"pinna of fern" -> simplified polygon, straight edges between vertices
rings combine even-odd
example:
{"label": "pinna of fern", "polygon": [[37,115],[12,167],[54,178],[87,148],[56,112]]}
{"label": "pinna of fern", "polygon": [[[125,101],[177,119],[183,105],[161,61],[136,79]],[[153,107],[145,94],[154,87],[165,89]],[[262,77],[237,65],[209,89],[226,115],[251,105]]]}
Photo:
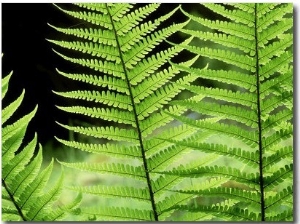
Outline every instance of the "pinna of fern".
{"label": "pinna of fern", "polygon": [[[234,4],[202,4],[213,13],[221,15],[223,20],[211,20],[193,15],[181,10],[184,14],[200,27],[205,25],[207,31],[185,28],[180,31],[200,42],[198,46],[190,44],[180,44],[181,47],[200,57],[224,63],[224,68],[216,68],[210,64],[207,70],[177,64],[173,63],[174,67],[191,75],[196,75],[200,78],[213,81],[217,87],[210,88],[199,85],[185,85],[184,87],[192,92],[197,96],[204,96],[200,102],[190,99],[172,102],[202,115],[206,115],[221,118],[218,122],[212,123],[206,120],[195,120],[169,113],[175,118],[185,124],[200,130],[209,130],[215,133],[219,138],[212,138],[210,143],[200,141],[196,138],[192,137],[180,141],[167,139],[165,141],[209,154],[222,155],[221,159],[209,166],[187,167],[182,165],[163,173],[174,175],[193,177],[214,177],[223,176],[229,178],[229,182],[217,187],[213,186],[207,190],[197,186],[191,188],[177,190],[178,194],[191,194],[200,197],[224,197],[219,203],[204,204],[199,202],[177,205],[173,208],[188,212],[189,220],[197,220],[205,214],[210,214],[206,220],[268,221],[288,221],[293,220],[293,173],[292,122],[293,114],[292,97],[293,93],[292,80],[293,71],[292,60],[293,56],[292,49],[293,38],[292,33],[292,4]],[[213,42],[212,47],[201,47]]]}
{"label": "pinna of fern", "polygon": [[[189,21],[166,26],[162,26],[171,16],[178,12],[178,7],[152,21],[146,18],[159,8],[160,4],[135,5],[131,4],[96,4],[76,4],[78,8],[71,11],[58,7],[63,12],[78,19],[83,20],[88,28],[61,28],[50,25],[56,30],[74,38],[74,41],[48,40],[63,48],[72,50],[83,57],[79,58],[70,57],[57,52],[62,58],[79,65],[89,68],[90,73],[78,74],[71,74],[66,72],[58,71],[62,75],[69,79],[84,83],[90,84],[87,90],[55,93],[63,97],[77,100],[78,105],[66,107],[58,106],[62,111],[79,114],[101,121],[106,121],[108,125],[100,125],[74,126],[59,124],[64,128],[77,133],[95,138],[98,143],[86,143],[78,141],[70,141],[56,138],[65,145],[95,154],[104,154],[114,159],[104,163],[69,163],[61,162],[64,166],[87,172],[114,175],[120,181],[116,184],[108,187],[104,184],[89,186],[70,186],[73,190],[96,196],[98,203],[91,207],[81,207],[81,220],[118,220],[155,221],[168,219],[173,210],[169,208],[193,196],[185,195],[175,198],[176,193],[169,191],[181,181],[182,177],[160,174],[156,173],[163,170],[178,158],[180,154],[186,147],[178,146],[157,137],[171,138],[179,140],[189,136],[196,136],[198,131],[194,128],[184,125],[172,128],[166,128],[167,124],[174,119],[161,110],[178,115],[182,114],[186,109],[180,106],[168,104],[182,89],[197,77],[193,74],[178,78],[179,69],[169,66],[168,61],[182,51],[181,47],[173,46],[158,48],[168,37],[186,25]],[[191,66],[198,56],[180,65]],[[86,106],[89,101],[95,102],[94,107]],[[187,39],[183,44],[188,44],[191,39]]]}
{"label": "pinna of fern", "polygon": [[[48,185],[53,166],[53,160],[45,169],[40,169],[43,161],[41,144],[35,157],[34,154],[37,144],[37,135],[25,146],[21,148],[28,124],[34,116],[37,110],[37,105],[33,111],[11,124],[7,124],[10,118],[21,104],[25,94],[24,89],[20,96],[2,110],[2,220],[7,221],[50,221],[61,220],[73,209],[77,206],[80,201],[80,196],[68,205],[57,206],[56,202],[62,190],[63,174],[51,188]],[[2,100],[8,91],[9,82],[12,72],[2,79]]]}

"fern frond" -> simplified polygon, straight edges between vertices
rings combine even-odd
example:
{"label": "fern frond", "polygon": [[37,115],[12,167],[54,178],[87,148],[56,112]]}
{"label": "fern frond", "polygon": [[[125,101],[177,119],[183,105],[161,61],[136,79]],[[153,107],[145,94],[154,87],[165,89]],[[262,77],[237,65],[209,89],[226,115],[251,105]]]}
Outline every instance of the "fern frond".
{"label": "fern frond", "polygon": [[[286,204],[290,202],[292,191],[289,185],[292,181],[293,172],[292,155],[293,112],[292,99],[293,92],[292,83],[292,60],[293,54],[291,48],[293,42],[292,29],[292,4],[238,4],[202,4],[220,19],[211,20],[182,11],[187,17],[193,21],[193,25],[181,30],[184,34],[192,37],[194,42],[179,45],[190,52],[195,56],[201,56],[213,60],[210,69],[201,71],[197,66],[193,67],[171,64],[176,68],[189,74],[195,75],[210,82],[211,88],[201,85],[184,86],[186,89],[199,96],[200,100],[179,100],[173,103],[200,115],[198,120],[187,118],[181,115],[169,114],[177,120],[198,130],[209,130],[213,133],[218,134],[218,139],[212,139],[213,143],[202,142],[192,137],[181,140],[163,139],[178,146],[190,148],[208,155],[213,153],[223,155],[224,161],[218,160],[220,164],[214,165],[200,165],[192,168],[187,165],[178,166],[162,174],[183,177],[196,177],[206,181],[206,176],[225,176],[239,185],[233,187],[221,186],[206,189],[182,190],[176,192],[203,197],[218,197],[218,194],[237,202],[225,206],[211,204],[207,206],[195,202],[195,206],[188,204],[173,207],[197,214],[209,214],[218,219],[226,220],[226,216],[231,220],[271,221],[288,220],[292,219],[292,205],[277,206],[280,202]],[[216,123],[206,122],[202,117],[220,118]],[[274,204],[273,209],[283,209],[280,215],[267,207]],[[216,66],[215,60],[221,61],[226,66]],[[201,26],[206,26],[206,30],[198,30]]]}
{"label": "fern frond", "polygon": [[[183,89],[198,77],[194,75],[178,76],[181,70],[170,66],[169,61],[183,50],[180,46],[163,45],[167,38],[185,26],[190,20],[165,26],[161,25],[178,12],[179,7],[175,7],[152,21],[148,19],[150,14],[158,9],[160,4],[133,5],[132,4],[77,4],[78,8],[73,11],[69,11],[57,6],[60,10],[69,15],[87,22],[87,28],[61,28],[50,25],[57,31],[77,39],[68,41],[60,40],[48,40],[62,49],[68,49],[79,54],[78,58],[54,51],[66,60],[92,70],[87,74],[73,74],[57,71],[66,78],[93,85],[94,90],[78,90],[67,92],[55,92],[56,94],[65,98],[76,99],[79,104],[66,107],[58,106],[58,108],[68,113],[75,113],[107,121],[109,125],[103,126],[73,126],[62,124],[60,125],[70,131],[95,138],[104,138],[107,143],[95,144],[87,144],[76,141],[57,140],[68,146],[95,154],[104,154],[115,158],[111,163],[99,164],[77,163],[61,163],[65,166],[88,172],[112,174],[130,179],[135,178],[141,181],[145,189],[135,187],[128,189],[126,185],[112,189],[101,187],[91,190],[81,187],[75,187],[74,190],[84,193],[92,193],[98,196],[114,196],[112,199],[125,197],[129,199],[141,195],[146,191],[148,196],[147,204],[152,210],[141,210],[143,216],[135,216],[134,211],[125,206],[118,208],[104,208],[100,211],[94,210],[95,219],[100,220],[104,218],[120,220],[158,220],[166,218],[167,214],[158,215],[157,202],[163,199],[168,189],[180,181],[161,181],[159,174],[152,171],[167,166],[180,157],[181,147],[177,148],[173,151],[172,144],[161,141],[157,137],[157,129],[168,130],[168,124],[175,120],[161,110],[180,115],[185,112],[186,108],[170,105],[171,100],[180,93]],[[194,128],[186,128],[174,128],[171,132],[181,138],[185,136],[194,134]],[[199,58],[197,56],[180,65],[190,66]],[[88,107],[83,104],[88,101],[96,102],[95,107]],[[187,45],[193,38],[189,38],[181,43]],[[134,166],[131,159],[138,160],[138,165]],[[81,209],[83,214],[92,210]],[[159,187],[155,188],[157,180]],[[162,155],[162,161],[158,158]],[[117,123],[122,124],[119,128]]]}
{"label": "fern frond", "polygon": [[[53,160],[48,167],[41,171],[42,157],[42,150],[40,145],[36,157],[34,155],[37,144],[37,134],[24,148],[20,148],[22,144],[28,124],[34,116],[37,110],[37,105],[34,110],[11,124],[6,125],[2,127],[2,144],[3,148],[2,153],[2,219],[8,221],[52,221],[58,218],[62,219],[65,215],[79,203],[70,206],[66,209],[57,218],[49,216],[54,205],[60,195],[62,187],[63,176],[62,175],[55,185],[48,192],[44,192],[48,184],[50,175],[52,171]],[[13,102],[3,109],[2,120],[2,126],[11,117],[22,102],[24,97],[25,91],[23,90],[22,94]],[[2,91],[4,94],[7,92],[10,75],[2,81]]]}

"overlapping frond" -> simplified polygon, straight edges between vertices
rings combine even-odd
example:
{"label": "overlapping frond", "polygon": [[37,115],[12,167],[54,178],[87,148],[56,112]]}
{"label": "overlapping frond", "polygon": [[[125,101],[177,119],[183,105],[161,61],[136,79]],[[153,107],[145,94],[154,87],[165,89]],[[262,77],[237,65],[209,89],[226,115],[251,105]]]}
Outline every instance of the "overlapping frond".
{"label": "overlapping frond", "polygon": [[[110,174],[138,182],[138,186],[113,186],[75,187],[71,189],[88,194],[116,199],[125,197],[131,199],[139,198],[136,205],[139,209],[139,203],[147,203],[147,208],[136,210],[129,209],[128,205],[100,208],[96,204],[93,208],[81,209],[85,219],[91,218],[97,220],[163,220],[167,215],[157,209],[157,202],[164,200],[171,206],[176,202],[175,198],[166,199],[167,191],[182,179],[172,180],[167,177],[165,181],[161,179],[164,175],[152,172],[167,167],[178,158],[183,148],[172,143],[167,143],[157,138],[159,134],[156,130],[161,129],[164,136],[174,134],[177,140],[197,134],[194,128],[190,128],[185,125],[166,130],[165,126],[174,119],[162,110],[179,116],[187,110],[183,107],[169,104],[172,99],[198,77],[193,74],[178,77],[180,69],[170,66],[169,61],[183,50],[181,47],[173,46],[166,43],[166,39],[174,33],[184,27],[189,21],[164,25],[170,17],[179,12],[179,7],[172,9],[168,13],[150,21],[149,14],[157,10],[160,4],[99,4],[77,4],[73,11],[69,11],[57,6],[61,10],[69,15],[84,21],[87,28],[61,28],[51,25],[56,30],[74,39],[74,41],[48,40],[60,48],[76,52],[76,58],[69,54],[56,49],[56,53],[66,60],[86,68],[91,73],[74,74],[58,71],[63,77],[91,85],[88,90],[78,90],[67,92],[54,92],[58,95],[75,100],[79,104],[72,106],[57,106],[68,113],[79,114],[97,120],[97,125],[104,121],[108,124],[104,126],[98,125],[75,126],[60,124],[64,128],[82,135],[93,137],[99,143],[85,143],[78,141],[70,141],[59,139],[65,145],[95,154],[104,154],[112,157],[110,162],[100,164],[84,163],[68,163],[60,162],[65,166],[87,172]],[[179,65],[190,66],[197,60],[197,56]],[[182,43],[186,45],[193,39],[191,37]],[[94,107],[88,107],[86,102],[93,102]]]}
{"label": "overlapping frond", "polygon": [[[9,221],[51,221],[60,220],[66,216],[67,212],[74,208],[80,202],[80,198],[65,206],[58,206],[55,204],[61,192],[62,188],[63,175],[62,174],[53,187],[45,186],[49,183],[49,179],[53,166],[53,160],[45,169],[41,170],[42,160],[42,150],[40,145],[36,156],[34,156],[37,144],[37,135],[25,146],[21,148],[28,124],[34,116],[37,110],[37,105],[33,111],[19,119],[13,123],[7,124],[10,118],[22,102],[25,93],[24,89],[22,93],[14,102],[4,108],[2,112],[2,220]],[[8,85],[11,74],[2,79],[2,100],[8,89]]]}
{"label": "overlapping frond", "polygon": [[[202,100],[180,100],[173,103],[179,106],[186,108],[202,116],[210,116],[220,118],[215,122],[208,122],[201,119],[196,120],[171,113],[167,113],[183,123],[199,130],[210,130],[218,136],[212,143],[205,143],[193,137],[178,141],[165,138],[166,142],[173,143],[178,147],[184,147],[207,154],[213,153],[224,156],[224,161],[220,160],[215,165],[192,167],[181,165],[162,173],[166,175],[203,178],[207,176],[224,176],[230,179],[229,182],[215,188],[177,191],[179,195],[184,194],[191,194],[200,198],[209,196],[213,198],[223,198],[220,204],[204,204],[200,202],[193,204],[186,203],[174,208],[194,214],[195,218],[204,214],[208,214],[218,220],[226,220],[226,216],[232,220],[255,221],[284,221],[292,219],[292,183],[293,169],[292,152],[293,116],[292,97],[293,93],[292,82],[293,67],[292,62],[293,55],[292,50],[293,37],[292,33],[292,4],[232,4],[202,4],[211,11],[227,19],[221,20],[211,20],[181,11],[197,25],[182,29],[183,33],[194,38],[196,45],[188,44],[180,44],[180,46],[197,56],[208,58],[212,61],[206,70],[175,64],[171,64],[182,71],[195,75],[199,78],[211,81],[218,87],[207,87],[200,85],[184,86],[190,91],[203,98]],[[281,215],[272,211],[271,206],[278,208],[282,202],[280,209]],[[220,62],[225,64],[224,68],[216,67],[214,62]],[[208,27],[204,31],[196,29],[202,26]],[[227,203],[225,199],[232,199],[231,203]]]}

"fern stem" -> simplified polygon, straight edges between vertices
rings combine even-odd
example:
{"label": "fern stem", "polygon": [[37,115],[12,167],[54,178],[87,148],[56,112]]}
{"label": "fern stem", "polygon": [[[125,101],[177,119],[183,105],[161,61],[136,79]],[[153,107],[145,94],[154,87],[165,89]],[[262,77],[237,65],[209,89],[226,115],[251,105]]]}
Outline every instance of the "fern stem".
{"label": "fern stem", "polygon": [[142,130],[141,132],[139,121],[132,91],[132,89],[128,76],[127,71],[124,60],[122,55],[121,48],[118,37],[117,32],[114,25],[113,19],[110,12],[107,4],[105,4],[113,29],[116,38],[116,42],[121,62],[124,72],[126,81],[129,91],[130,98],[133,109],[134,117],[135,117],[136,127],[137,131],[142,154],[143,163],[146,175],[147,184],[149,191],[150,195],[150,199],[154,216],[155,221],[158,221],[158,215],[154,198],[154,192],[152,188],[149,171],[148,167],[147,162],[144,145],[143,146],[142,134]]}
{"label": "fern stem", "polygon": [[254,13],[255,19],[254,24],[256,25],[254,26],[255,32],[255,46],[256,52],[255,56],[256,64],[256,72],[255,70],[256,75],[256,79],[257,97],[257,106],[258,126],[258,134],[259,154],[259,167],[260,179],[259,177],[261,200],[261,221],[265,221],[265,206],[264,191],[264,187],[263,166],[263,156],[262,135],[262,124],[261,117],[260,96],[260,86],[259,71],[259,67],[258,42],[258,33],[257,28],[258,30],[257,23],[257,3],[255,3],[255,15]]}
{"label": "fern stem", "polygon": [[13,195],[9,190],[8,187],[3,179],[2,180],[2,185],[8,193],[13,203],[17,210],[23,221],[28,221],[25,217],[25,216],[22,211],[20,207],[18,205]]}

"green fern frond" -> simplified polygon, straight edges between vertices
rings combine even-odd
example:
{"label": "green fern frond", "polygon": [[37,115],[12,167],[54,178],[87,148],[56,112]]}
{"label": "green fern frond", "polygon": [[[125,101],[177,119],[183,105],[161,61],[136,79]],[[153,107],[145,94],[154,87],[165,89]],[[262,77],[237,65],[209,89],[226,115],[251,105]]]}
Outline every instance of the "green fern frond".
{"label": "green fern frond", "polygon": [[[227,19],[211,20],[193,15],[181,10],[194,23],[188,28],[180,29],[182,33],[192,37],[194,41],[187,44],[178,44],[195,56],[211,59],[210,68],[206,70],[171,63],[175,68],[213,83],[211,88],[200,85],[184,86],[197,96],[203,97],[199,100],[179,100],[173,103],[189,110],[198,115],[199,119],[193,119],[169,113],[175,119],[200,131],[209,130],[219,136],[213,143],[207,143],[192,137],[181,140],[162,138],[167,142],[207,154],[216,154],[223,155],[224,161],[220,160],[213,165],[203,165],[196,167],[181,165],[160,173],[167,175],[186,177],[197,177],[205,180],[207,176],[224,176],[237,183],[228,188],[226,185],[208,189],[178,190],[178,194],[185,193],[201,197],[223,195],[224,199],[229,198],[238,202],[224,206],[211,204],[207,206],[200,203],[194,205],[188,204],[173,207],[197,214],[209,214],[219,220],[226,220],[226,216],[231,220],[266,221],[284,221],[292,219],[292,205],[283,205],[281,214],[273,212],[270,206],[276,207],[280,202],[284,204],[290,203],[292,185],[293,169],[292,158],[293,112],[292,97],[293,93],[292,82],[293,67],[292,62],[293,55],[291,47],[293,43],[292,28],[292,4],[236,4],[202,4],[212,13]],[[201,117],[210,116],[220,118],[215,123],[204,121]],[[225,66],[215,67],[217,62],[221,62]],[[196,28],[206,26],[205,32]]]}
{"label": "green fern frond", "polygon": [[[159,134],[155,130],[169,130],[167,125],[175,120],[162,110],[179,116],[185,112],[186,108],[170,104],[171,100],[175,97],[188,85],[198,77],[192,74],[179,77],[180,69],[170,66],[169,61],[183,50],[180,46],[163,46],[162,44],[168,37],[188,24],[189,20],[185,22],[164,26],[163,23],[176,13],[179,13],[179,7],[173,9],[168,13],[157,18],[152,21],[148,19],[149,15],[157,10],[160,4],[133,5],[123,4],[77,4],[75,11],[69,11],[57,6],[62,11],[73,17],[86,21],[92,28],[61,28],[50,25],[57,31],[77,39],[73,41],[48,40],[59,47],[80,53],[81,58],[76,58],[54,51],[66,60],[89,69],[90,73],[82,74],[73,74],[57,71],[63,76],[72,80],[90,84],[95,90],[79,90],[68,92],[54,92],[59,96],[78,100],[78,105],[66,107],[62,106],[57,107],[65,112],[79,114],[102,121],[107,121],[109,126],[80,126],[60,125],[70,131],[95,138],[108,140],[108,143],[93,144],[57,139],[65,145],[95,154],[104,154],[114,158],[111,162],[101,164],[83,163],[69,163],[61,162],[64,166],[81,170],[85,172],[104,173],[139,180],[140,186],[134,188],[125,185],[108,188],[104,186],[87,187],[83,186],[71,188],[77,191],[104,197],[123,198],[139,198],[147,202],[148,210],[132,210],[125,206],[121,207],[89,208],[80,210],[84,217],[92,216],[94,220],[163,220],[168,217],[170,213],[159,212],[157,205],[158,201],[168,200],[170,207],[176,202],[175,198],[167,200],[168,190],[180,182],[183,178],[168,179],[161,179],[163,175],[154,172],[170,165],[179,158],[183,147],[176,147],[171,143],[165,143],[157,138]],[[194,128],[187,128],[183,125],[164,132],[164,136],[175,134],[177,139],[196,134]],[[197,56],[181,64],[181,66],[190,66],[199,58]],[[94,107],[88,107],[83,104],[88,101],[95,102]],[[181,43],[186,46],[193,38],[189,38]],[[147,198],[139,197],[147,192]]]}
{"label": "green fern frond", "polygon": [[[62,188],[63,174],[56,183],[48,192],[44,192],[49,181],[50,174],[52,174],[53,160],[48,167],[41,171],[42,159],[42,150],[40,145],[36,157],[34,155],[37,144],[37,135],[24,147],[20,148],[22,144],[26,131],[28,125],[34,116],[37,110],[37,105],[33,111],[11,124],[4,125],[13,114],[22,102],[25,94],[25,89],[22,94],[13,102],[3,109],[2,118],[2,219],[8,221],[49,221],[60,220],[65,217],[70,210],[77,206],[79,201],[66,207],[62,212],[52,215],[55,210],[54,207],[57,200],[60,195]],[[3,78],[2,89],[3,96],[6,94],[11,74]]]}

